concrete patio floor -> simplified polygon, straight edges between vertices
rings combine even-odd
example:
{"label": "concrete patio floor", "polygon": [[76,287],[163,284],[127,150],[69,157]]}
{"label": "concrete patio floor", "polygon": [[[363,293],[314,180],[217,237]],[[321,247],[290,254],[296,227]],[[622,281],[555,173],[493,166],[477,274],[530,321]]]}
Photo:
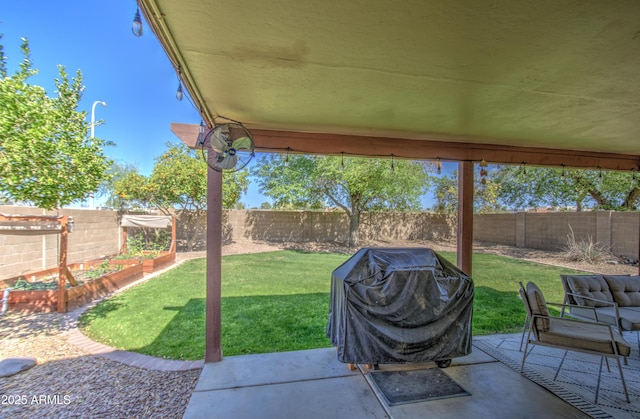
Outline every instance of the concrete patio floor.
{"label": "concrete patio floor", "polygon": [[[341,418],[464,418],[473,417],[496,418],[584,418],[588,416],[475,347],[471,355],[455,359],[444,371],[471,395],[388,407],[369,377],[369,370],[361,366],[353,372],[337,360],[335,348],[329,348],[292,352],[226,357],[222,362],[205,364],[184,416],[188,419],[203,418],[326,418],[330,419]],[[381,370],[404,369],[437,368],[434,362],[420,365],[380,365]]]}

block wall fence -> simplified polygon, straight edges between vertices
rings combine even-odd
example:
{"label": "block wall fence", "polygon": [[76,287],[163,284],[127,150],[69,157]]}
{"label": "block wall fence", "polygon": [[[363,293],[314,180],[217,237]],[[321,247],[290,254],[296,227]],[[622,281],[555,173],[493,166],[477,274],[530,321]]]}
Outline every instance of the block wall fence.
{"label": "block wall fence", "polygon": [[[59,211],[46,211],[38,208],[28,207],[0,206],[0,213],[11,215],[67,215],[73,217],[74,223],[74,231],[68,235],[68,263],[84,262],[103,256],[117,254],[119,249],[119,230],[117,218],[117,212],[76,209],[63,209]],[[21,275],[30,272],[47,269],[57,266],[59,254],[58,246],[60,234],[35,235],[11,234],[5,231],[0,231],[0,279]]]}
{"label": "block wall fence", "polygon": [[[560,250],[564,246],[571,227],[577,239],[590,239],[610,246],[614,254],[621,256],[638,257],[640,212],[599,211],[595,212],[478,214],[474,216],[474,239],[480,242],[547,250]],[[348,217],[340,212],[243,210],[233,210],[224,212],[223,223],[224,241],[260,240],[279,242],[307,242],[312,241],[345,243],[348,238]],[[68,215],[74,218],[75,230],[69,234],[68,263],[77,263],[117,254],[122,242],[118,211],[74,209],[62,209],[58,213],[30,207],[0,206],[0,213],[24,215]],[[361,219],[360,238],[364,240],[436,240],[451,241],[456,239],[456,216],[427,213],[364,213]],[[0,232],[0,279],[54,267],[58,257],[58,235],[15,235]],[[198,228],[189,234],[195,234],[195,250],[205,250],[205,217],[197,221]],[[187,215],[178,213],[178,251],[185,251],[185,237],[184,220]]]}

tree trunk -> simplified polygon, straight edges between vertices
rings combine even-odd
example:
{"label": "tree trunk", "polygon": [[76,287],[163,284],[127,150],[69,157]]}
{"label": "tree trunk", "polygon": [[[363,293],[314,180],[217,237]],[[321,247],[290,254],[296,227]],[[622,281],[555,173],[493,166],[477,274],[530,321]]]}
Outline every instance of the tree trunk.
{"label": "tree trunk", "polygon": [[179,220],[183,226],[183,232],[185,239],[185,243],[187,252],[193,252],[193,246],[195,242],[195,238],[197,234],[197,228],[196,224],[200,218],[200,211],[196,210],[192,210],[182,209],[180,212],[180,218]]}
{"label": "tree trunk", "polygon": [[634,211],[638,209],[636,203],[640,194],[640,188],[636,187],[633,187],[629,192],[622,206],[626,209]]}
{"label": "tree trunk", "polygon": [[186,237],[186,244],[188,253],[193,251],[193,247],[197,233],[197,229],[196,224],[199,217],[196,217],[194,213],[198,213],[198,211],[189,211],[188,213],[187,222],[185,227]]}
{"label": "tree trunk", "polygon": [[360,218],[361,213],[359,209],[353,208],[349,216],[349,239],[348,246],[352,248],[358,246]]}

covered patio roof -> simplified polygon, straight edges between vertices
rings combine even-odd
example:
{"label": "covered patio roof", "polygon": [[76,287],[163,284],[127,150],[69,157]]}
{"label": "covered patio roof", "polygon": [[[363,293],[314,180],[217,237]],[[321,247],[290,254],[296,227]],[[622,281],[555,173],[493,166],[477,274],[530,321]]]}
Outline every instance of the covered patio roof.
{"label": "covered patio roof", "polygon": [[[594,1],[543,0],[536,2],[493,1],[449,2],[406,1],[389,3],[381,0],[306,2],[287,0],[237,2],[202,0],[139,0],[145,14],[208,125],[219,115],[239,120],[252,129],[278,131],[279,143],[257,134],[258,149],[302,148],[316,150],[305,143],[326,142],[325,133],[390,139],[389,147],[371,152],[411,157],[420,145],[399,139],[480,145],[466,151],[464,158],[489,161],[532,162],[499,154],[500,146],[568,150],[571,156],[593,152],[619,155],[625,159],[606,168],[628,170],[640,164],[640,22],[640,3],[634,0]],[[348,136],[322,148],[322,153],[339,154],[349,145]],[[565,156],[547,163],[591,167]],[[430,158],[460,160],[459,156],[440,149]],[[283,138],[284,133],[316,133],[315,137]]]}
{"label": "covered patio roof", "polygon": [[[257,150],[331,154],[348,154],[459,161],[458,266],[470,273],[472,246],[473,161],[487,162],[629,170],[640,168],[640,3],[634,0],[543,0],[532,2],[506,0],[446,1],[327,0],[323,2],[285,0],[261,1],[195,0],[137,0],[146,19],[160,41],[208,127],[220,116],[243,122],[254,134]],[[211,246],[209,274],[219,276],[212,266],[219,264],[218,220],[209,219]],[[173,131],[189,146],[195,146],[199,121],[189,121],[192,125],[174,124]],[[207,309],[218,310],[211,300],[219,300],[219,283],[212,279]],[[221,175],[210,172],[211,190],[218,191]],[[207,345],[218,346],[216,354],[206,353],[207,362],[220,358],[219,343],[208,340]],[[221,208],[219,193],[210,194],[209,208]],[[219,313],[214,313],[214,323],[219,321]]]}

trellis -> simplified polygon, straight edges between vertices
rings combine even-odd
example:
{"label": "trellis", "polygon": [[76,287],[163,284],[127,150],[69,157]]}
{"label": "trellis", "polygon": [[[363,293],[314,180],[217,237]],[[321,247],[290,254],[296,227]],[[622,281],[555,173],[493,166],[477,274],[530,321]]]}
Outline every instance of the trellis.
{"label": "trellis", "polygon": [[145,228],[166,228],[171,227],[171,241],[169,253],[176,253],[176,247],[177,236],[176,229],[176,216],[149,215],[123,215],[120,222],[122,229],[122,245],[119,253],[127,253],[127,243],[128,227]]}
{"label": "trellis", "polygon": [[57,311],[63,313],[67,311],[68,292],[67,291],[66,284],[67,280],[71,286],[77,286],[78,283],[69,269],[67,265],[68,245],[68,233],[73,230],[73,221],[72,217],[65,215],[44,215],[40,216],[32,215],[16,215],[0,214],[0,234],[23,235],[41,235],[60,234],[58,265],[58,286]]}

